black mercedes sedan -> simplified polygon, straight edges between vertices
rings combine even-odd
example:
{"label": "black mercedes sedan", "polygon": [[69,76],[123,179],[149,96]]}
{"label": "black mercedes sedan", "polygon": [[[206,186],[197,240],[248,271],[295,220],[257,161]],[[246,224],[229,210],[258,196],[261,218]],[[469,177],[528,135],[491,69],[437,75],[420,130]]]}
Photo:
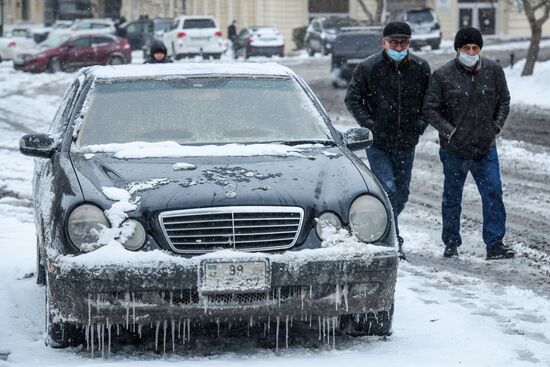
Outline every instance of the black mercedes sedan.
{"label": "black mercedes sedan", "polygon": [[390,203],[378,182],[365,164],[352,151],[367,148],[372,142],[372,134],[365,128],[351,128],[342,132],[334,128],[322,106],[303,80],[287,68],[276,64],[189,63],[168,65],[130,65],[84,68],[65,94],[47,134],[26,135],[20,139],[20,152],[37,158],[33,183],[37,242],[37,279],[46,288],[47,344],[58,348],[83,343],[89,347],[110,341],[114,330],[137,334],[148,328],[163,340],[179,343],[191,337],[200,325],[243,322],[284,336],[290,319],[322,330],[329,342],[337,332],[353,335],[389,335],[391,328],[398,261]]}

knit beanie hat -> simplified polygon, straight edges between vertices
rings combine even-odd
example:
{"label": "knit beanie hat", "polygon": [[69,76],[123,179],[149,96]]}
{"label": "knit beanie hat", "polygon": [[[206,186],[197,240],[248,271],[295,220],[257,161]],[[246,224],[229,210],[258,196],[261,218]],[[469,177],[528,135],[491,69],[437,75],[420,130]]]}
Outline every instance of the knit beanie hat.
{"label": "knit beanie hat", "polygon": [[410,26],[406,23],[402,22],[390,22],[384,27],[383,32],[383,37],[401,37],[410,38],[411,36],[411,30]]}
{"label": "knit beanie hat", "polygon": [[481,32],[476,28],[470,27],[466,27],[459,30],[456,34],[454,44],[454,49],[457,50],[461,48],[467,44],[475,44],[482,48],[483,46],[483,40]]}

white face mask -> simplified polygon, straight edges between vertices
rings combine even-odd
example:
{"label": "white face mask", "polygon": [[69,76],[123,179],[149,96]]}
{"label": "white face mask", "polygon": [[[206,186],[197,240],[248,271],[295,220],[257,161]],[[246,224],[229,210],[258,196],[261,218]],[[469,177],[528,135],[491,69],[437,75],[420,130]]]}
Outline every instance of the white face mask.
{"label": "white face mask", "polygon": [[459,51],[459,55],[458,58],[460,62],[464,65],[468,67],[471,67],[475,65],[479,60],[479,54],[475,55],[476,56],[471,56],[463,52]]}

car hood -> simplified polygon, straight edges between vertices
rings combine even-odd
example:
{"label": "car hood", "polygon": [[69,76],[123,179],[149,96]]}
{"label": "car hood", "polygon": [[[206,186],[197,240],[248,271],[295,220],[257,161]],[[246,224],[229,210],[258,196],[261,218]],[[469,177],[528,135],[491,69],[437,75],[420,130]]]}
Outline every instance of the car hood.
{"label": "car hood", "polygon": [[106,154],[93,154],[71,153],[71,157],[85,200],[107,209],[114,203],[104,195],[104,188],[113,187],[126,189],[138,204],[137,212],[144,211],[156,212],[180,209],[222,206],[259,205],[298,206],[306,210],[322,211],[331,210],[340,213],[345,219],[352,200],[359,195],[368,192],[367,184],[375,185],[360,172],[355,163],[337,147],[328,147],[304,152],[304,157],[286,156],[209,157],[118,159]]}

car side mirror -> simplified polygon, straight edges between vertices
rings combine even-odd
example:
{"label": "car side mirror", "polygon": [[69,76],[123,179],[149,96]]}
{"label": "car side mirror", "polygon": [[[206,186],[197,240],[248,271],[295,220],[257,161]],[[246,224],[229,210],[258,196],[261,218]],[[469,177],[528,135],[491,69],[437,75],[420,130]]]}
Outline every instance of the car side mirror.
{"label": "car side mirror", "polygon": [[369,129],[362,127],[358,128],[350,128],[342,131],[343,138],[346,145],[350,150],[355,151],[359,150],[366,149],[372,146],[373,141],[373,137],[372,133]]}
{"label": "car side mirror", "polygon": [[51,135],[45,134],[29,134],[31,135],[26,135],[20,138],[19,143],[19,149],[22,154],[29,156],[40,158],[51,158],[55,152],[59,144]]}

